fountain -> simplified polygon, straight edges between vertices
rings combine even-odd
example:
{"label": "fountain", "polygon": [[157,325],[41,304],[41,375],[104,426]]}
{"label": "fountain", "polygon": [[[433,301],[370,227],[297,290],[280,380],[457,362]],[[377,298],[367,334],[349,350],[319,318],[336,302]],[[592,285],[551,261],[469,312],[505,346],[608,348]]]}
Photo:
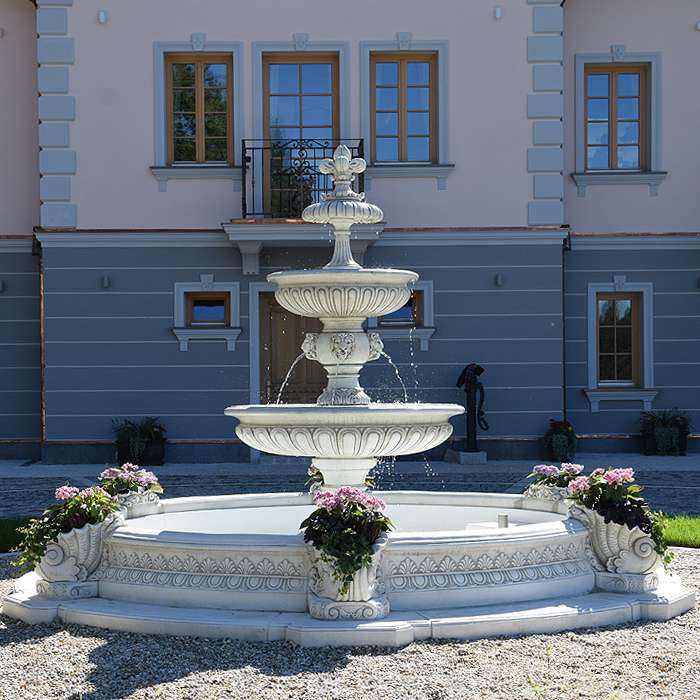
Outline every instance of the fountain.
{"label": "fountain", "polygon": [[[66,538],[52,548],[55,575],[39,569],[22,577],[3,602],[3,613],[30,622],[64,621],[135,632],[225,637],[262,641],[286,639],[308,646],[358,644],[397,646],[426,638],[462,638],[558,631],[645,619],[666,620],[692,607],[695,594],[662,570],[645,533],[617,531],[605,540],[605,527],[570,511],[565,501],[527,495],[392,491],[379,493],[396,528],[379,544],[365,579],[341,599],[330,593],[322,566],[299,533],[299,524],[314,509],[308,493],[255,494],[168,499],[143,505],[137,517],[112,522],[90,548],[91,568],[73,566],[81,555]],[[332,260],[322,269],[277,272],[270,275],[278,302],[291,313],[321,319],[322,332],[306,335],[301,349],[308,360],[322,363],[329,382],[314,405],[232,405],[224,413],[237,419],[236,434],[249,446],[271,454],[310,458],[329,488],[364,485],[368,474],[382,457],[420,453],[439,445],[452,434],[450,419],[464,412],[459,404],[373,403],[359,382],[363,366],[384,354],[380,335],[363,330],[366,319],[395,311],[407,301],[418,275],[404,270],[363,268],[353,259],[350,246],[351,224],[380,222],[384,214],[350,187],[366,164],[341,145],[319,168],[334,180],[334,191],[304,210],[305,221],[332,225],[336,236]]]}

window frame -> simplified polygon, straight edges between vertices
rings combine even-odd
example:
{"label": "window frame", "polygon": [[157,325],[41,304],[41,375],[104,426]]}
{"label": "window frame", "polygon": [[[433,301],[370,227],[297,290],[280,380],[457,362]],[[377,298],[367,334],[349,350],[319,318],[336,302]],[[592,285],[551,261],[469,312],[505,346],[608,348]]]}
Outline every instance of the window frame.
{"label": "window frame", "polygon": [[[385,316],[377,317],[377,328],[381,329],[394,328],[414,329],[424,327],[425,309],[425,291],[422,289],[413,289],[409,298],[414,300],[412,307],[412,322],[394,321],[387,321]],[[416,300],[420,303],[416,307]]]}
{"label": "window frame", "polygon": [[[224,291],[190,291],[184,293],[185,315],[185,328],[226,328],[231,326],[231,296],[230,292]],[[223,300],[224,304],[224,322],[199,323],[194,321],[194,308],[195,302],[201,300],[205,301],[214,300]]]}
{"label": "window frame", "polygon": [[[583,74],[583,146],[584,172],[588,174],[603,173],[635,173],[651,171],[650,156],[650,125],[652,118],[650,98],[650,69],[648,63],[626,63],[585,63]],[[638,120],[639,128],[638,146],[639,150],[639,168],[621,168],[617,166],[618,155],[617,126],[618,95],[617,76],[626,73],[634,73],[639,75],[639,116]],[[609,75],[608,98],[608,168],[590,168],[588,160],[588,149],[591,145],[588,141],[588,104],[589,100],[588,89],[589,75]]]}
{"label": "window frame", "polygon": [[[437,50],[415,51],[380,51],[370,50],[369,55],[369,103],[370,157],[372,165],[434,165],[440,163],[439,150],[439,54]],[[407,104],[407,64],[411,62],[429,62],[429,143],[430,161],[411,161],[407,159],[408,133],[407,125],[409,110]],[[376,67],[377,63],[398,63],[398,104],[397,108],[398,118],[398,161],[379,161],[376,157],[376,114]]]}
{"label": "window frame", "polygon": [[[341,84],[340,67],[341,56],[339,51],[313,51],[305,52],[263,51],[261,57],[262,101],[262,123],[263,139],[271,139],[270,126],[270,114],[269,65],[274,64],[297,64],[332,63],[332,123],[331,127],[332,135],[331,139],[336,141],[340,139],[340,122],[341,118],[340,103]],[[299,138],[300,139],[303,126],[302,117],[300,108]],[[301,97],[304,93],[300,92],[296,94]],[[301,92],[301,83],[299,88]]]}
{"label": "window frame", "polygon": [[[642,339],[640,318],[641,320],[642,293],[633,291],[627,292],[611,292],[604,291],[596,293],[595,298],[596,317],[595,321],[596,331],[596,386],[601,389],[637,389],[642,387],[642,380],[640,370],[642,363],[643,344]],[[632,313],[631,326],[631,342],[632,376],[631,380],[601,380],[601,355],[610,353],[600,353],[600,330],[599,301],[618,301],[620,300],[630,300]],[[618,353],[615,347],[612,354],[615,358]]]}
{"label": "window frame", "polygon": [[[232,53],[222,52],[167,52],[164,57],[166,116],[166,167],[200,167],[205,166],[232,167],[234,163],[234,108],[235,104],[234,91],[234,62]],[[227,113],[226,128],[227,161],[209,161],[205,159],[205,126],[203,66],[209,63],[223,63],[227,65]],[[174,122],[172,68],[173,64],[191,63],[196,65],[195,86],[195,141],[196,159],[192,161],[174,161]]]}

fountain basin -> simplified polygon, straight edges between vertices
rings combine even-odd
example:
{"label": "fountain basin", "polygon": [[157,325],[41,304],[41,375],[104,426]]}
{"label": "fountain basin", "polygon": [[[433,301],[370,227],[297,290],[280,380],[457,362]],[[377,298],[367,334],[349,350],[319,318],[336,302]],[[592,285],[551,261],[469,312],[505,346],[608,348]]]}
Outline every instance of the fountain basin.
{"label": "fountain basin", "polygon": [[[249,495],[161,500],[160,513],[130,520],[107,541],[102,564],[97,574],[100,598],[183,607],[302,612],[306,610],[309,555],[297,526],[313,508],[309,494],[257,494]],[[408,492],[379,493],[388,503],[388,513],[396,522],[382,557],[382,575],[392,610],[399,611],[423,607],[438,608],[532,600],[556,595],[584,593],[593,589],[594,574],[583,553],[587,529],[567,516],[560,504],[495,494]],[[506,529],[497,528],[498,514],[508,514],[511,526]]]}
{"label": "fountain basin", "polygon": [[355,270],[317,269],[275,272],[267,276],[268,281],[276,284],[275,298],[284,308],[295,314],[307,317],[333,320],[335,326],[358,327],[367,318],[388,314],[402,307],[410,297],[410,285],[418,279],[417,273],[405,270],[360,268]]}

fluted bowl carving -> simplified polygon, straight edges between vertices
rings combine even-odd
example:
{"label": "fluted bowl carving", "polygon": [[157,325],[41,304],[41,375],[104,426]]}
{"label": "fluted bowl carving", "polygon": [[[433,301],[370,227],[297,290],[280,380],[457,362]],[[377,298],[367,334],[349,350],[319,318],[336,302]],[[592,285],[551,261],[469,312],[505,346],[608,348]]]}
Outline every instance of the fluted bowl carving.
{"label": "fluted bowl carving", "polygon": [[318,270],[279,272],[269,275],[267,280],[277,285],[275,296],[279,304],[292,313],[311,318],[365,318],[385,315],[402,307],[410,297],[411,290],[410,285],[418,279],[418,274],[405,270],[360,269],[352,271],[334,271]]}
{"label": "fluted bowl carving", "polygon": [[367,406],[326,406],[304,405],[236,406],[226,409],[226,414],[238,418],[240,422],[236,427],[237,437],[250,446],[270,454],[327,458],[364,459],[393,455],[405,455],[423,452],[444,442],[454,431],[448,419],[463,412],[462,406],[447,404],[371,404]]}

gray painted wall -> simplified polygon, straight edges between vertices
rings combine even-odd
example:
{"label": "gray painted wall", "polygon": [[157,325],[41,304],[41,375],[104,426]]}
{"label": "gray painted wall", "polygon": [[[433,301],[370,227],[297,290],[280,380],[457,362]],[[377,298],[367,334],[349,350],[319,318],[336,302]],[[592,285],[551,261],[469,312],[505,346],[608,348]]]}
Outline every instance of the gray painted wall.
{"label": "gray painted wall", "polygon": [[580,250],[567,253],[566,278],[567,383],[570,419],[579,433],[638,433],[641,402],[603,402],[599,413],[592,413],[582,389],[587,386],[587,315],[586,300],[588,283],[611,283],[613,275],[627,275],[627,282],[651,282],[654,286],[654,384],[659,393],[653,404],[652,409],[678,408],[689,413],[697,429],[700,424],[700,290],[698,283],[700,272],[700,250]]}
{"label": "gray painted wall", "polygon": [[[0,276],[4,289],[0,294],[0,404],[0,455],[11,456],[8,446],[1,443],[10,440],[38,440],[40,435],[39,302],[39,287],[38,258],[27,252],[0,252]],[[32,447],[27,447],[26,454],[31,454]]]}

